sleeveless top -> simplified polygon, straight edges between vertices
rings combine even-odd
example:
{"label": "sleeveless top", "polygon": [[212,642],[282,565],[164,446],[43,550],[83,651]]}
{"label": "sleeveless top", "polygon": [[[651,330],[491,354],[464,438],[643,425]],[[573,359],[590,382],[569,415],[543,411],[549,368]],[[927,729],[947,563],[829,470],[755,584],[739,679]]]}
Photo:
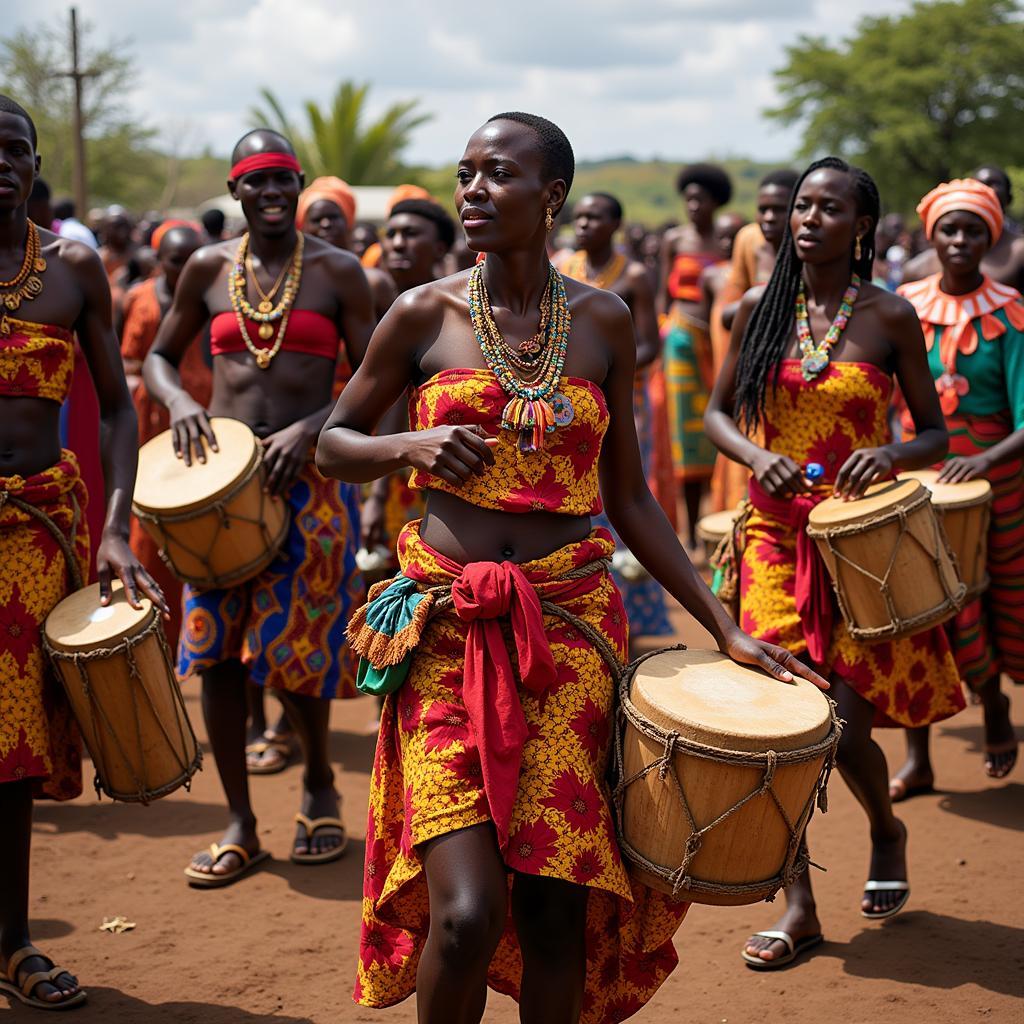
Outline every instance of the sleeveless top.
{"label": "sleeveless top", "polygon": [[[300,353],[323,357],[335,363],[341,342],[337,327],[329,317],[314,311],[302,309],[293,309],[289,316],[287,331],[280,351]],[[235,314],[231,311],[215,314],[211,322],[210,347],[212,356],[247,351]],[[247,319],[247,329],[250,339],[257,348],[270,348],[274,345],[279,321],[275,322],[275,334],[265,341],[258,336],[259,323]]]}
{"label": "sleeveless top", "polygon": [[0,397],[29,397],[48,399],[62,404],[70,392],[74,368],[74,333],[64,327],[29,322],[6,316],[4,320],[5,331],[0,334]]}
{"label": "sleeveless top", "polygon": [[719,257],[710,253],[682,253],[675,256],[669,274],[667,284],[669,294],[673,300],[696,302],[701,300],[700,276],[705,269],[721,261]]}
{"label": "sleeveless top", "polygon": [[512,513],[542,511],[574,515],[598,515],[602,509],[598,478],[598,460],[610,417],[603,393],[597,385],[582,378],[563,376],[558,390],[568,398],[575,412],[571,422],[546,436],[544,449],[528,453],[519,451],[517,432],[500,428],[500,419],[508,399],[493,373],[486,369],[457,368],[444,370],[427,380],[410,398],[410,425],[420,431],[443,425],[479,425],[499,440],[493,451],[496,461],[480,476],[475,475],[458,486],[418,469],[412,475],[409,486],[414,489],[430,489],[448,492],[477,507]]}

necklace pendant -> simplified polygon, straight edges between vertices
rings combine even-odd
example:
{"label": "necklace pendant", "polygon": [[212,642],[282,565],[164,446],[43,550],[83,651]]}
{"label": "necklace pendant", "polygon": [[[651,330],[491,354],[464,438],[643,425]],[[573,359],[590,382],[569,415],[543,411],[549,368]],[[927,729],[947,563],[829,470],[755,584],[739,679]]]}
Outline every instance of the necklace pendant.
{"label": "necklace pendant", "polygon": [[540,343],[536,337],[533,337],[522,342],[519,346],[520,353],[527,355],[535,355],[540,351],[541,347]]}
{"label": "necklace pendant", "polygon": [[829,358],[826,352],[815,351],[804,355],[801,361],[801,368],[804,379],[809,381],[818,376],[829,365]]}
{"label": "necklace pendant", "polygon": [[260,350],[256,353],[255,357],[257,365],[260,369],[266,370],[270,365],[272,358],[273,358],[269,350]]}
{"label": "necklace pendant", "polygon": [[575,410],[569,398],[564,394],[560,392],[556,392],[552,397],[550,403],[554,416],[554,422],[557,427],[565,427],[572,423],[575,417]]}
{"label": "necklace pendant", "polygon": [[16,310],[19,306],[21,301],[21,296],[18,292],[4,293],[3,300],[3,304],[7,310],[12,311]]}
{"label": "necklace pendant", "polygon": [[9,336],[11,329],[6,313],[0,314],[0,336]]}
{"label": "necklace pendant", "polygon": [[43,273],[47,267],[46,259],[40,256],[34,260],[33,268],[36,273]]}
{"label": "necklace pendant", "polygon": [[270,314],[273,310],[273,304],[267,299],[262,299],[258,305],[258,311],[263,314]]}
{"label": "necklace pendant", "polygon": [[269,340],[273,335],[274,331],[273,326],[269,323],[261,323],[258,329],[258,336],[263,340]]}

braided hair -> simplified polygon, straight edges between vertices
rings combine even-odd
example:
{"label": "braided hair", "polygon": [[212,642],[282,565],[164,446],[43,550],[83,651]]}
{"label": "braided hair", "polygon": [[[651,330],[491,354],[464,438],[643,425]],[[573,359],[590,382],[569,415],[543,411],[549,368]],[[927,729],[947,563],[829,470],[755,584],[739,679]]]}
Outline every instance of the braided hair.
{"label": "braided hair", "polygon": [[836,157],[830,156],[811,163],[798,180],[790,200],[784,234],[773,273],[746,326],[737,363],[734,406],[737,419],[749,430],[756,429],[763,418],[769,379],[774,390],[793,327],[794,307],[802,276],[802,262],[798,256],[790,228],[793,208],[802,183],[810,174],[823,169],[840,171],[848,175],[853,188],[858,216],[869,216],[871,225],[861,240],[861,257],[854,259],[855,240],[851,242],[851,270],[867,282],[872,279],[875,231],[880,215],[880,199],[876,184],[868,173]]}

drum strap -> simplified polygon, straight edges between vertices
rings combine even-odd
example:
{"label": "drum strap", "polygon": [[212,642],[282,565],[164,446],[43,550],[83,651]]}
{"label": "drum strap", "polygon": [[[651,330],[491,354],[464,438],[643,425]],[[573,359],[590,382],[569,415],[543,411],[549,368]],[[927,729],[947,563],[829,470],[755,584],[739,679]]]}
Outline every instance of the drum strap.
{"label": "drum strap", "polygon": [[[18,498],[5,491],[0,491],[0,509],[5,504],[9,504],[41,523],[52,536],[60,548],[65,558],[71,592],[82,588],[83,580],[71,542],[54,520],[41,509]],[[73,508],[73,519],[71,532],[72,538],[77,531],[81,516],[80,507],[73,493],[70,497]]]}
{"label": "drum strap", "polygon": [[[791,885],[810,863],[803,837],[815,807],[827,812],[827,786],[835,761],[843,722],[838,716],[835,703],[829,698],[831,725],[825,739],[807,747],[790,751],[745,752],[725,750],[682,737],[677,732],[664,730],[644,718],[632,703],[629,696],[632,679],[638,667],[648,658],[665,651],[654,651],[634,661],[621,676],[619,699],[619,715],[643,736],[662,749],[661,755],[630,776],[625,775],[622,739],[625,728],[615,729],[614,765],[617,782],[613,794],[619,843],[628,860],[671,885],[675,898],[685,898],[685,891],[725,895],[758,894],[770,888],[767,900],[771,901],[779,889]],[[752,800],[763,795],[770,796],[790,835],[786,858],[781,872],[773,878],[746,884],[728,884],[709,882],[691,877],[690,868],[702,845],[704,836]],[[681,863],[674,869],[650,861],[630,844],[622,830],[624,798],[627,787],[656,771],[660,781],[669,780],[691,830]],[[695,819],[678,773],[676,758],[679,753],[723,764],[758,768],[762,773],[760,782],[747,794],[709,823],[701,825]],[[778,767],[809,762],[823,757],[821,770],[808,800],[795,821],[791,819],[773,787],[774,778]],[[685,644],[667,650],[685,650]]]}

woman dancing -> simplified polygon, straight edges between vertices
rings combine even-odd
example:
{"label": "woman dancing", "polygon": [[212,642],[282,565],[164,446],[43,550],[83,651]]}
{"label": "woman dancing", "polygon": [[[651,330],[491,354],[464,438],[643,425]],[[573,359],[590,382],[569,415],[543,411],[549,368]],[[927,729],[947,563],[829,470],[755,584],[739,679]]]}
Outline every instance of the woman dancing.
{"label": "woman dancing", "polygon": [[[986,563],[991,585],[982,597],[966,606],[947,627],[962,678],[980,698],[984,713],[986,774],[997,779],[1008,775],[1017,761],[1017,742],[1009,715],[1009,698],[1000,691],[1000,671],[1024,684],[1024,390],[1024,301],[1015,289],[992,280],[980,270],[981,262],[1002,234],[1003,214],[997,194],[985,184],[969,179],[943,183],[923,198],[917,210],[943,270],[899,289],[919,313],[928,349],[928,361],[951,438],[950,453],[941,467],[940,481],[957,482],[986,478],[994,488]],[[931,789],[934,783],[927,726],[907,732],[908,759],[889,784],[894,801]]]}
{"label": "woman dancing", "polygon": [[[853,641],[835,610],[830,589],[814,586],[824,569],[804,530],[811,508],[832,492],[850,499],[860,497],[872,482],[892,477],[898,470],[925,467],[942,456],[948,443],[938,402],[928,374],[921,328],[910,304],[870,284],[879,199],[873,180],[864,172],[832,157],[813,163],[798,182],[774,272],[760,299],[748,292],[734,322],[732,346],[713,394],[706,419],[708,433],[725,454],[750,468],[753,511],[746,525],[740,575],[741,626],[754,636],[778,644],[803,657],[829,679],[845,726],[839,750],[839,768],[869,818],[873,851],[861,906],[864,916],[878,920],[900,911],[909,896],[905,826],[892,814],[884,755],[871,736],[872,724],[919,726],[945,718],[964,707],[957,671],[942,628],[871,645]],[[743,956],[753,967],[779,967],[823,939],[807,872],[787,892],[787,910],[775,927],[748,940]],[[918,433],[912,442],[892,444],[886,417],[895,376],[904,392]],[[764,448],[752,442],[748,434],[762,428]],[[815,462],[824,472],[816,483],[807,468]]]}
{"label": "woman dancing", "polygon": [[[792,673],[825,684],[781,647],[749,638],[732,623],[695,572],[645,481],[633,421],[635,334],[621,298],[560,276],[547,261],[545,240],[570,188],[575,164],[570,143],[556,125],[532,114],[497,114],[472,136],[458,165],[455,201],[471,247],[488,255],[481,266],[404,293],[377,328],[367,354],[321,434],[317,463],[325,473],[358,482],[412,466],[412,485],[426,490],[426,516],[404,528],[399,544],[402,574],[377,586],[349,628],[364,685],[391,691],[383,712],[371,785],[357,1002],[386,1007],[417,991],[419,1021],[467,1024],[482,1019],[487,984],[518,999],[526,1022],[621,1021],[644,1005],[677,962],[671,940],[686,907],[629,880],[616,845],[605,778],[616,684],[608,662],[626,656],[627,629],[623,605],[607,571],[612,539],[590,521],[601,508],[598,474],[613,525],[649,572],[705,626],[728,655],[788,680]],[[376,423],[411,384],[418,388],[409,432],[373,437]]]}

